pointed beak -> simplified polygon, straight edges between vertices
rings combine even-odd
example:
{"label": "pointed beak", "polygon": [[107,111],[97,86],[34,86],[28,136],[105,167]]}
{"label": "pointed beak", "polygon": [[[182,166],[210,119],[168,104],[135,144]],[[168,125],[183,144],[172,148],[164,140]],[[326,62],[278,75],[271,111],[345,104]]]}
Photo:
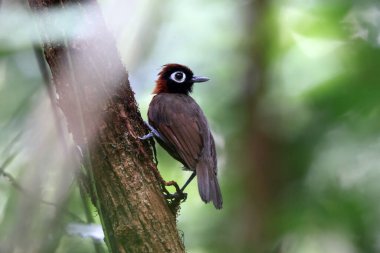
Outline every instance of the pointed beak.
{"label": "pointed beak", "polygon": [[209,78],[205,77],[193,76],[192,81],[195,83],[206,82],[210,80]]}

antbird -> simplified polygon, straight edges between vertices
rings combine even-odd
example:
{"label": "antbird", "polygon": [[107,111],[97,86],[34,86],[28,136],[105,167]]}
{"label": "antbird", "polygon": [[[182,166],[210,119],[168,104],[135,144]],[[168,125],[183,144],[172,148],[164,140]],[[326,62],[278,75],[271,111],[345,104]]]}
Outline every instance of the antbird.
{"label": "antbird", "polygon": [[222,196],[217,177],[217,160],[214,140],[204,113],[194,99],[189,95],[192,91],[194,83],[206,82],[210,78],[194,76],[193,72],[186,66],[178,64],[165,64],[158,76],[155,88],[153,92],[154,96],[149,106],[148,115],[149,127],[152,131],[141,139],[146,139],[153,136],[161,146],[175,159],[182,163],[186,170],[194,171],[181,189],[181,193],[196,175],[197,176],[198,188],[201,199],[206,203],[213,201],[215,208],[222,209]]}

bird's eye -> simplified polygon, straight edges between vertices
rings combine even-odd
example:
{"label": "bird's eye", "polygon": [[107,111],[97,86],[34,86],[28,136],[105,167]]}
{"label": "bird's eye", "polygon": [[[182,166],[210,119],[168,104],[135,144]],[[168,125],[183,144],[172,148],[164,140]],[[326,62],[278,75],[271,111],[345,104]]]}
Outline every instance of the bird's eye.
{"label": "bird's eye", "polygon": [[177,71],[173,73],[172,73],[170,77],[170,79],[171,79],[176,82],[179,83],[183,83],[185,81],[186,77],[185,73],[184,73],[181,71]]}

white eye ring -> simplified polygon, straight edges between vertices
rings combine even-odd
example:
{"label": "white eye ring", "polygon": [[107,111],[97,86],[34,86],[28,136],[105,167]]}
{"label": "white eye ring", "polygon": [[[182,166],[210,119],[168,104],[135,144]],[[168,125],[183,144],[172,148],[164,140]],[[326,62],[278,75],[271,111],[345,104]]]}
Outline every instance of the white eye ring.
{"label": "white eye ring", "polygon": [[175,72],[170,75],[170,79],[178,83],[183,83],[185,81],[186,77],[185,73],[181,71],[177,71]]}

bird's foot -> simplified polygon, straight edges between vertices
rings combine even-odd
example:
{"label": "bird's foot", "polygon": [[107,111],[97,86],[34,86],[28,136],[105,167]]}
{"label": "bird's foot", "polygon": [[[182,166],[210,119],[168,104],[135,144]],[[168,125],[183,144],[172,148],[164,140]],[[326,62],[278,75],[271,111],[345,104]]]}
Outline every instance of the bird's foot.
{"label": "bird's foot", "polygon": [[[166,182],[163,182],[162,186],[163,192],[164,195],[167,200],[172,203],[180,203],[186,201],[187,197],[187,193],[185,193],[183,192],[175,181],[170,181]],[[168,186],[174,186],[176,190],[176,192],[172,194],[165,188]]]}
{"label": "bird's foot", "polygon": [[147,134],[141,137],[137,137],[141,140],[151,139],[151,138],[155,137],[160,139],[164,141],[166,141],[166,139],[162,136],[160,134],[155,128],[148,123],[149,122],[144,121],[145,125],[149,128],[150,132]]}
{"label": "bird's foot", "polygon": [[147,134],[141,137],[137,137],[141,140],[147,140],[152,138],[156,136],[157,136],[158,133],[157,130],[154,129],[148,122],[144,121],[145,125],[149,128],[150,132]]}
{"label": "bird's foot", "polygon": [[151,132],[141,137],[137,137],[141,140],[146,140],[154,137],[154,136],[153,132]]}
{"label": "bird's foot", "polygon": [[177,192],[173,194],[169,193],[164,193],[165,198],[169,201],[172,202],[177,202],[181,203],[186,201],[187,197],[187,193],[181,192]]}

